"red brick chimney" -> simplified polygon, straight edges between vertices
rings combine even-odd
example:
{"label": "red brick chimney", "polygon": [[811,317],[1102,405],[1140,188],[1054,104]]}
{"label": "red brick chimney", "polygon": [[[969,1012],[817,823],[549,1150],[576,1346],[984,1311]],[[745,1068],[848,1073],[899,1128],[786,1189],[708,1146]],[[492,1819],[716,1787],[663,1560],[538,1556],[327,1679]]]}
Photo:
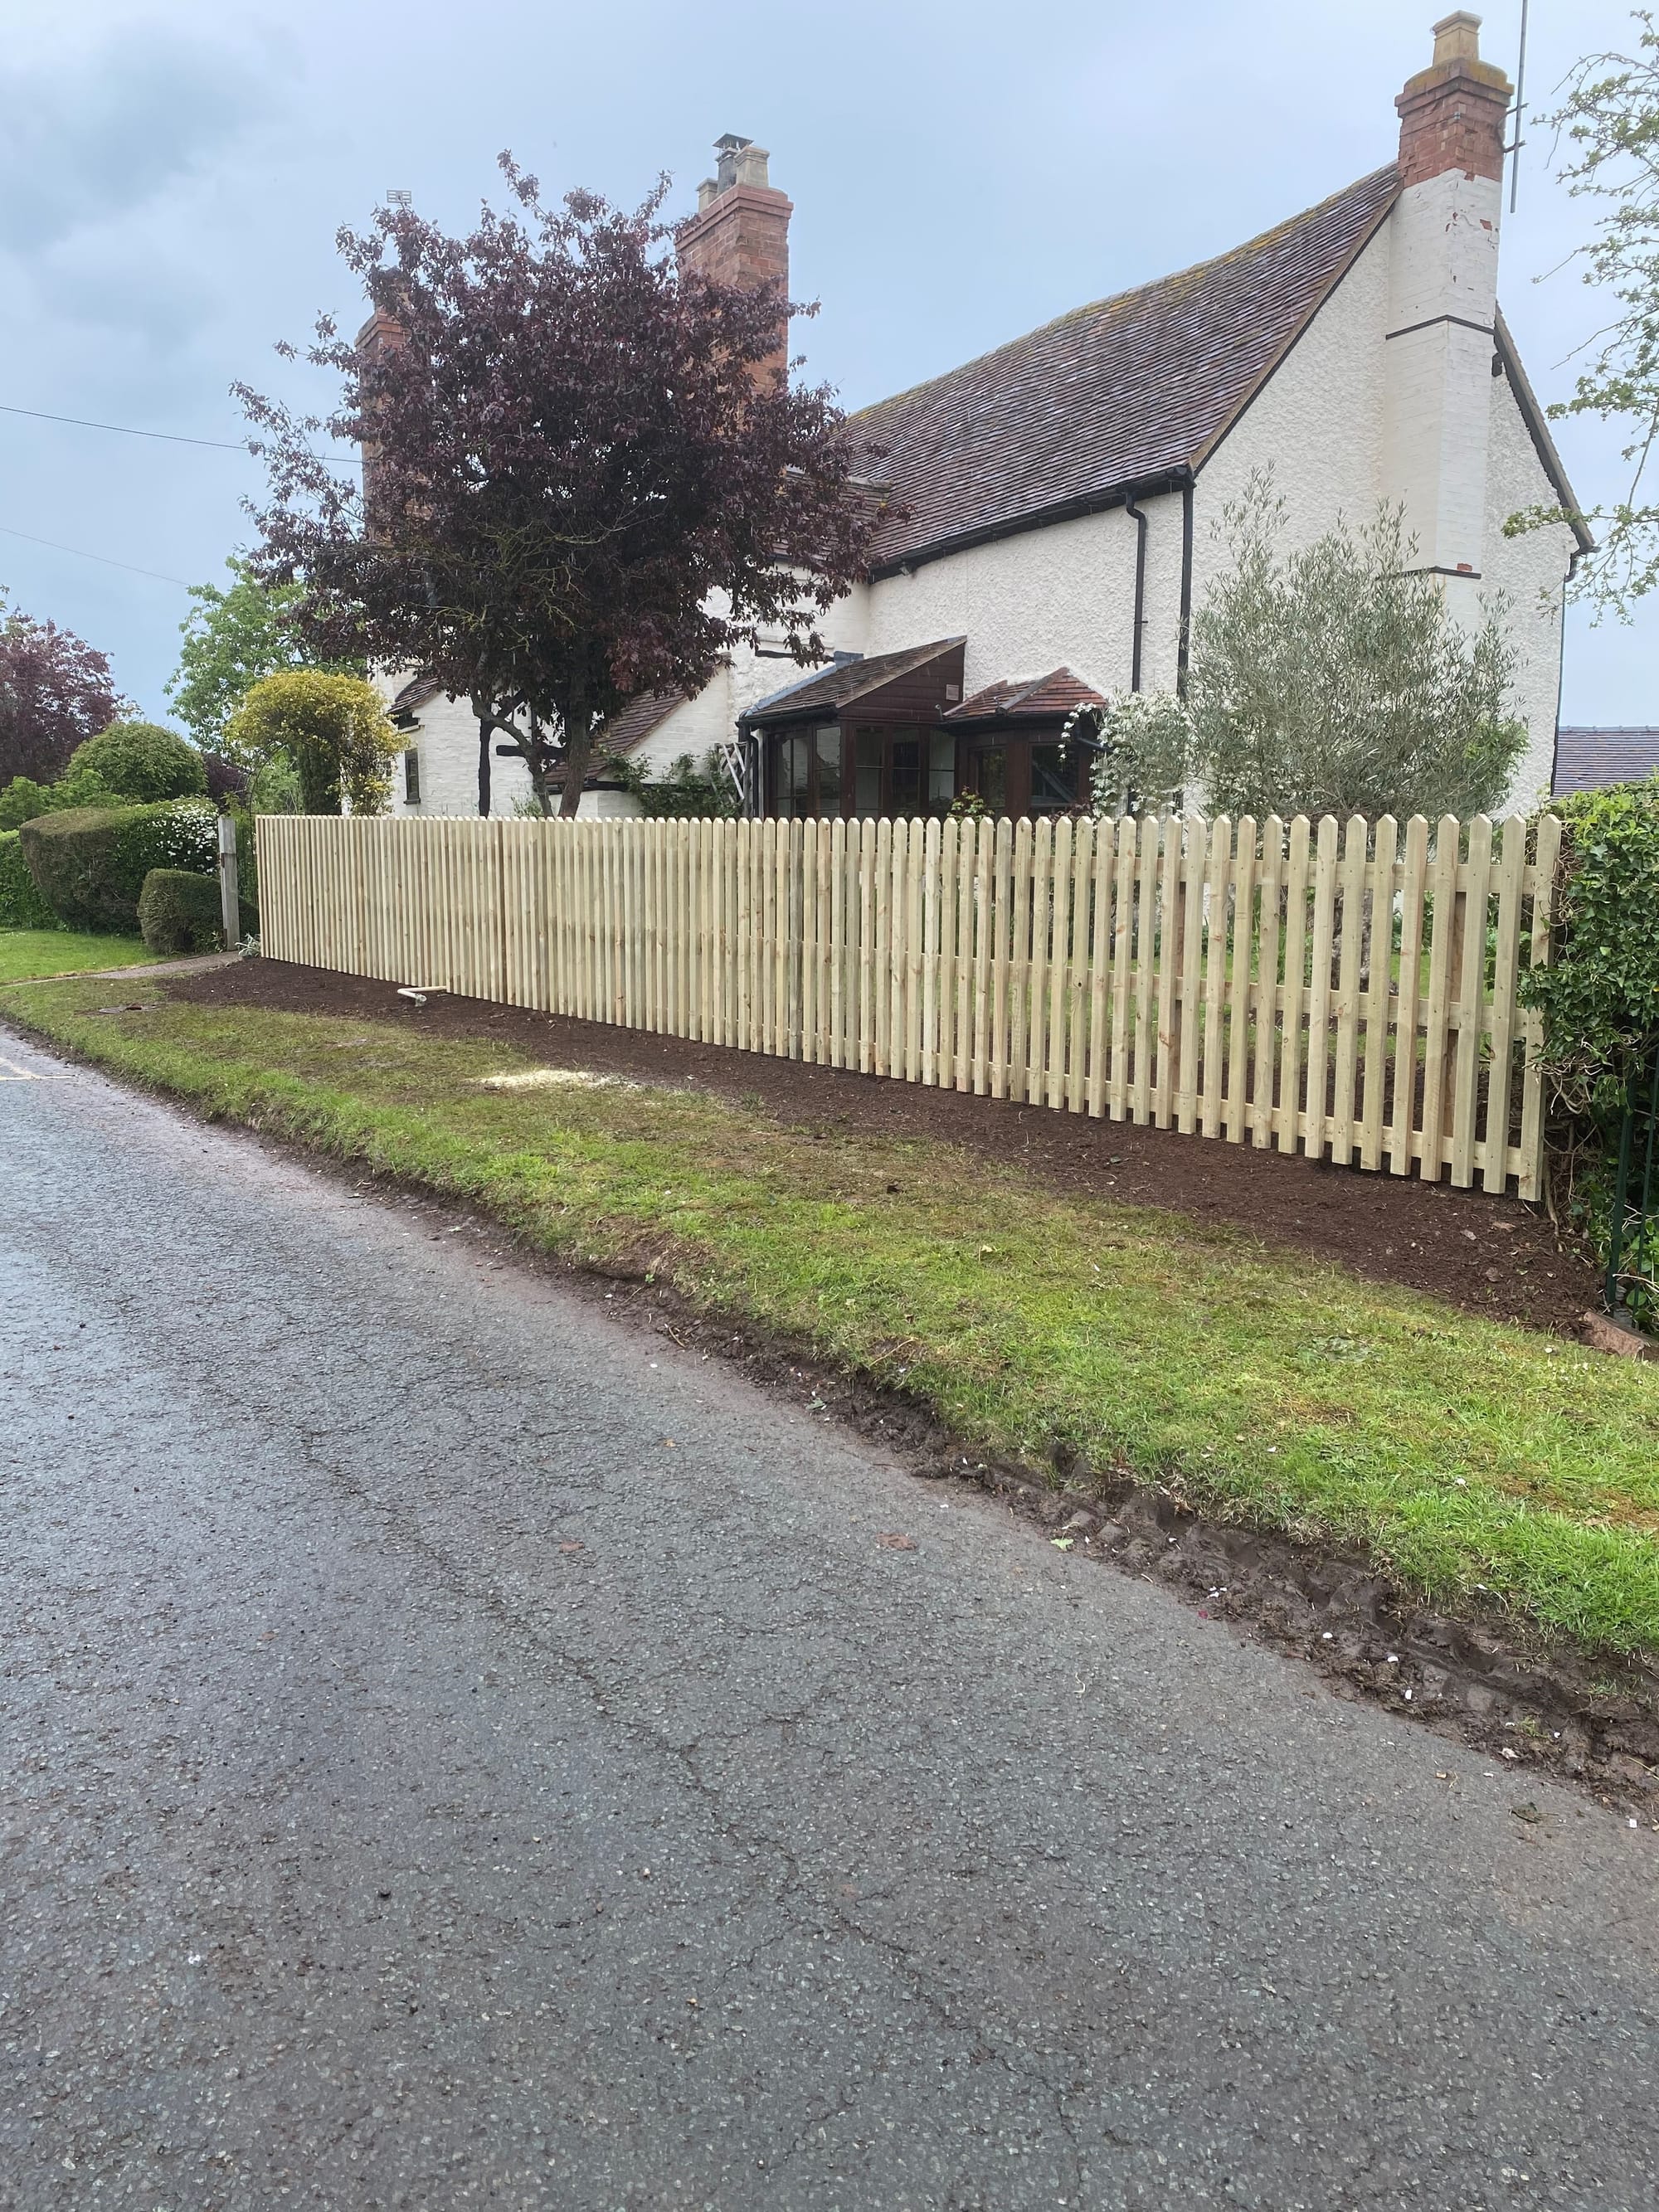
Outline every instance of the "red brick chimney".
{"label": "red brick chimney", "polygon": [[[787,233],[793,203],[769,183],[769,153],[744,137],[729,132],[716,142],[717,174],[698,185],[698,210],[681,228],[676,244],[680,268],[732,286],[750,286],[775,280],[787,293],[788,280]],[[757,366],[757,374],[782,374],[787,358],[787,328],[784,325],[776,353]]]}
{"label": "red brick chimney", "polygon": [[1399,163],[1402,189],[1456,169],[1468,178],[1502,178],[1506,117],[1513,91],[1502,69],[1480,59],[1479,50],[1480,16],[1459,10],[1434,25],[1434,56],[1431,67],[1409,79],[1395,103],[1401,119]]}

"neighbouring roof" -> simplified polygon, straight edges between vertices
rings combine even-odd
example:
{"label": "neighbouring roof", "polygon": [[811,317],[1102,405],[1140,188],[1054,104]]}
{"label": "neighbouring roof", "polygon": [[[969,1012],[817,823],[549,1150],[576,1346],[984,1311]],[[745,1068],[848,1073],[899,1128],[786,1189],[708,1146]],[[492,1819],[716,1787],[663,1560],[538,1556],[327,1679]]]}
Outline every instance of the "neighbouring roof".
{"label": "neighbouring roof", "polygon": [[1079,678],[1068,667],[1061,667],[1039,678],[994,684],[976,693],[958,706],[948,709],[942,719],[950,725],[1009,720],[1050,720],[1065,718],[1079,707],[1105,704],[1103,695]]}
{"label": "neighbouring roof", "polygon": [[[683,693],[644,695],[629,702],[599,734],[597,741],[610,751],[623,755],[635,747],[685,701]],[[439,696],[443,696],[443,686],[437,679],[422,674],[406,682],[392,699],[387,710],[391,715],[411,714]]]}
{"label": "neighbouring roof", "polygon": [[756,703],[741,719],[744,724],[838,709],[964,646],[965,637],[957,636],[897,652],[872,656],[837,656],[837,664],[827,671],[806,678]]}
{"label": "neighbouring roof", "polygon": [[1659,728],[1563,726],[1558,731],[1553,788],[1555,795],[1601,788],[1620,782],[1639,781],[1659,771]]}
{"label": "neighbouring roof", "polygon": [[685,702],[683,693],[643,695],[629,702],[598,734],[596,744],[611,752],[625,755],[635,747]]}
{"label": "neighbouring roof", "polygon": [[438,679],[421,674],[405,683],[390,702],[388,711],[390,714],[413,714],[442,692],[442,686]]}
{"label": "neighbouring roof", "polygon": [[1112,495],[1183,481],[1219,443],[1386,217],[1400,190],[1393,164],[1228,254],[1131,292],[1092,304],[852,418],[854,430],[874,448],[869,469],[904,512],[878,532],[871,559],[875,573],[1002,531],[1109,503]]}

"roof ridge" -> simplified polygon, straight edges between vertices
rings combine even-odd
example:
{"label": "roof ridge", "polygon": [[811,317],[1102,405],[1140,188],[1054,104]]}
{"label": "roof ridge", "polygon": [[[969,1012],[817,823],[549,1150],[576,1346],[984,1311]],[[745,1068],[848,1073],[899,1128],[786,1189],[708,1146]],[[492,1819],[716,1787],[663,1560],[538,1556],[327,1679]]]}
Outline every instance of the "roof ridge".
{"label": "roof ridge", "polygon": [[1391,161],[1366,173],[1316,203],[1232,247],[1121,291],[1083,304],[1050,318],[911,386],[873,402],[848,416],[848,424],[856,424],[870,415],[921,395],[998,356],[1076,319],[1119,307],[1220,266],[1235,258],[1266,247],[1296,227],[1318,216],[1354,192],[1381,180],[1399,165]]}

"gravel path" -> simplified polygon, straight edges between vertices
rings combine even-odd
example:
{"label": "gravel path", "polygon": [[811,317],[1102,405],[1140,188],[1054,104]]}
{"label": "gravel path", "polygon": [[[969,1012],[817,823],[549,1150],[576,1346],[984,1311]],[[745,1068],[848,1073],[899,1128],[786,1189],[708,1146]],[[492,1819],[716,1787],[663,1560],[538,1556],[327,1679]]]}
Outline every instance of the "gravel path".
{"label": "gravel path", "polygon": [[0,1036],[0,1594],[6,1787],[0,1806],[0,2203],[21,2212],[265,2212],[276,2206],[982,2212],[1040,2207],[1645,2208],[1656,2203],[1656,1837],[1325,1690],[1149,1587],[1063,1555],[989,1503],[942,1496],[857,1442],[508,1264],[455,1217],[384,1203]]}

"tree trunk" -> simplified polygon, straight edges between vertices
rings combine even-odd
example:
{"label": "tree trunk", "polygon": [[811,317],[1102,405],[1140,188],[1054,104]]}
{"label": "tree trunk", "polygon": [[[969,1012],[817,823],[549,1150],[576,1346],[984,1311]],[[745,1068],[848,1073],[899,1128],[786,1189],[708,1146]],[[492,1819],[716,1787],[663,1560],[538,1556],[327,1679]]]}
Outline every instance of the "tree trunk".
{"label": "tree trunk", "polygon": [[548,750],[538,719],[532,714],[529,744],[521,748],[526,761],[534,799],[542,817],[550,817],[554,812],[548,772],[549,763]]}
{"label": "tree trunk", "polygon": [[567,704],[561,714],[564,734],[564,782],[560,812],[564,818],[573,817],[577,814],[591,758],[592,736],[589,714],[583,702],[574,701]]}
{"label": "tree trunk", "polygon": [[478,718],[478,737],[479,740],[477,774],[478,815],[487,818],[491,813],[491,744],[494,725],[490,717],[480,714]]}

